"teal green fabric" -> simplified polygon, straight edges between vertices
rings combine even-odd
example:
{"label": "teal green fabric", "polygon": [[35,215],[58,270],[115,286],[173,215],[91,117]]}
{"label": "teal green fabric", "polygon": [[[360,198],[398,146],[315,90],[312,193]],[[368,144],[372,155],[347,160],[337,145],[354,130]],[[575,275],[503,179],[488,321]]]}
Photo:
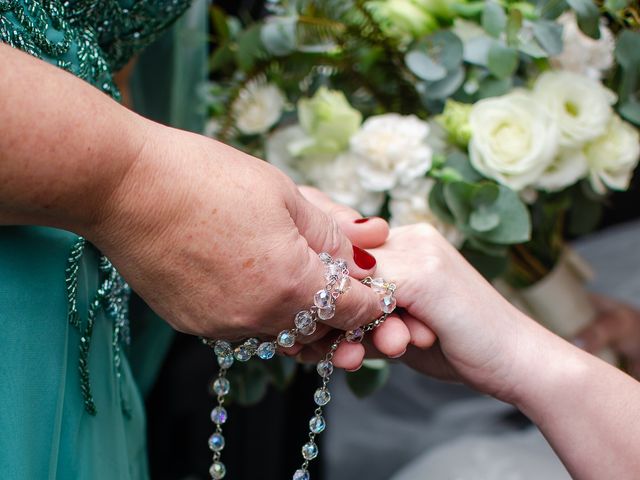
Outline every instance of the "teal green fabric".
{"label": "teal green fabric", "polygon": [[[150,312],[132,326],[132,343],[118,375],[114,363],[112,344],[113,322],[102,313],[97,317],[91,342],[89,361],[90,378],[97,414],[93,417],[84,408],[78,365],[80,338],[79,331],[68,323],[65,271],[70,250],[77,238],[74,234],[48,227],[0,227],[0,349],[0,479],[47,479],[136,480],[148,478],[145,435],[145,417],[140,387],[145,391],[150,388],[171,338],[170,330]],[[144,95],[147,112],[153,110],[168,113],[160,121],[200,131],[201,113],[192,108],[195,88],[206,66],[204,44],[183,42],[172,46],[172,61],[168,63],[156,55],[165,71],[169,94],[162,93],[162,89],[144,88],[137,95]],[[0,39],[69,70],[117,98],[111,87],[100,84],[105,71],[85,69],[78,63],[77,46],[65,53],[65,62],[58,62],[53,56],[41,55],[40,45],[27,36],[23,44],[16,44],[20,37],[8,35],[6,28],[20,29],[14,13],[0,1]],[[87,307],[98,286],[98,252],[90,248],[81,259],[79,281],[79,310],[85,323]],[[197,1],[187,19],[176,25],[173,33],[165,37],[169,43],[184,37],[185,28],[192,33],[203,28],[206,19],[205,2]],[[77,0],[69,3],[78,6],[114,4],[92,0]],[[165,4],[160,0],[121,0],[122,4]],[[169,81],[176,67],[182,69],[176,83]],[[28,2],[23,5],[41,4],[47,6],[60,3],[51,1]],[[122,50],[117,50],[117,63],[123,63]],[[9,8],[22,3],[10,0]],[[47,35],[56,34],[55,29],[48,28]],[[154,56],[144,58],[153,64]],[[183,64],[189,58],[190,68]],[[170,107],[157,107],[163,102]]]}

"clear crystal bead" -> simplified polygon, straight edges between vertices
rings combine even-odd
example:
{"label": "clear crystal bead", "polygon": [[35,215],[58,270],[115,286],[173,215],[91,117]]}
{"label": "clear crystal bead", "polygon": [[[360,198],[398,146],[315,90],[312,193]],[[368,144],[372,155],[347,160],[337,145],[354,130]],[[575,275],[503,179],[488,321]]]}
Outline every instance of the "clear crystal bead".
{"label": "clear crystal bead", "polygon": [[287,348],[293,346],[295,342],[295,335],[289,330],[282,330],[278,335],[277,339],[277,343],[281,346]]}
{"label": "clear crystal bead", "polygon": [[349,276],[343,276],[338,283],[337,290],[340,293],[345,293],[350,289],[351,285],[351,280]]}
{"label": "clear crystal bead", "polygon": [[220,406],[216,406],[211,412],[211,418],[212,422],[218,425],[224,424],[227,420],[228,417],[227,412],[225,408]]}
{"label": "clear crystal bead", "polygon": [[304,459],[308,460],[312,460],[316,458],[318,454],[318,448],[316,444],[314,442],[310,441],[303,445],[302,450],[302,455]]}
{"label": "clear crystal bead", "polygon": [[297,469],[293,476],[293,480],[310,480],[310,475],[308,471],[303,469]]}
{"label": "clear crystal bead", "polygon": [[396,306],[396,302],[395,298],[391,293],[390,295],[386,295],[380,299],[380,305],[383,312],[387,314],[391,313],[395,310]]}
{"label": "clear crystal bead", "polygon": [[222,434],[218,433],[215,433],[209,437],[208,444],[210,449],[215,452],[219,452],[223,450],[225,445],[225,440]]}
{"label": "clear crystal bead", "polygon": [[312,314],[308,310],[303,310],[296,314],[294,322],[296,327],[301,330],[311,324],[314,320]]}
{"label": "clear crystal bead", "polygon": [[323,360],[317,363],[317,372],[321,377],[325,378],[330,376],[333,372],[334,367],[333,366],[332,362],[328,360]]}
{"label": "clear crystal bead", "polygon": [[222,356],[218,356],[217,359],[219,365],[221,369],[226,369],[230,368],[233,364],[234,362],[234,358],[232,354],[228,354],[230,355]]}
{"label": "clear crystal bead", "polygon": [[268,360],[274,357],[276,351],[276,347],[274,342],[264,342],[258,347],[257,352],[258,356],[263,360]]}
{"label": "clear crystal bead", "polygon": [[235,348],[234,353],[235,359],[241,362],[245,362],[249,360],[251,357],[251,350],[244,345],[242,345]]}
{"label": "clear crystal bead", "polygon": [[382,278],[374,278],[371,282],[371,288],[377,293],[381,294],[386,293],[385,280]]}
{"label": "clear crystal bead", "polygon": [[260,341],[256,338],[251,338],[247,340],[246,339],[245,346],[246,346],[250,349],[256,350],[260,344]]}
{"label": "clear crystal bead", "polygon": [[218,395],[226,395],[229,393],[230,389],[230,383],[228,379],[224,378],[217,378],[213,383],[213,391]]}
{"label": "clear crystal bead", "polygon": [[311,321],[313,322],[303,328],[298,329],[303,335],[307,336],[312,334],[316,331],[317,327],[317,323],[315,321]]}
{"label": "clear crystal bead", "polygon": [[329,292],[323,289],[317,292],[314,297],[314,304],[319,308],[324,308],[330,305],[331,303],[331,296]]}
{"label": "clear crystal bead", "polygon": [[335,315],[335,306],[333,305],[328,305],[330,306],[318,309],[317,314],[319,319],[324,320],[328,320],[334,317]]}
{"label": "clear crystal bead", "polygon": [[331,399],[331,394],[326,388],[322,387],[316,390],[314,394],[314,400],[316,404],[320,406],[324,406],[328,404],[329,403]]}
{"label": "clear crystal bead", "polygon": [[334,265],[335,265],[342,271],[346,270],[347,268],[347,262],[343,259],[337,259],[334,261]]}
{"label": "clear crystal bead", "polygon": [[311,432],[315,434],[318,434],[324,431],[326,427],[326,423],[324,417],[321,415],[317,415],[313,417],[312,417],[309,423],[309,427]]}
{"label": "clear crystal bead", "polygon": [[228,355],[232,353],[232,348],[230,343],[226,341],[222,340],[219,340],[215,342],[214,347],[214,352],[217,356],[221,356],[223,357]]}
{"label": "clear crystal bead", "polygon": [[325,278],[327,279],[325,280],[330,281],[334,279],[338,279],[342,274],[342,268],[341,268],[334,263],[331,264],[326,267]]}
{"label": "clear crystal bead", "polygon": [[226,473],[226,468],[222,462],[216,461],[210,466],[209,472],[212,479],[217,480],[223,479],[225,477]]}
{"label": "clear crystal bead", "polygon": [[320,260],[325,263],[331,263],[333,260],[330,254],[326,253],[327,252],[323,252],[319,254],[319,256]]}
{"label": "clear crystal bead", "polygon": [[356,329],[349,331],[345,334],[346,340],[351,343],[359,343],[363,340],[364,336],[364,331],[360,328],[356,328]]}

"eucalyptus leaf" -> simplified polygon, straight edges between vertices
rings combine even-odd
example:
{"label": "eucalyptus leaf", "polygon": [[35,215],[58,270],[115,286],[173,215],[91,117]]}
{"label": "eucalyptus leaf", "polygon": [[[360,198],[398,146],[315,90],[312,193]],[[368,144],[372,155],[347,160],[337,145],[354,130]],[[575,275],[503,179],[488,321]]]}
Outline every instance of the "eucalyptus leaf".
{"label": "eucalyptus leaf", "polygon": [[503,245],[521,243],[528,241],[531,235],[531,221],[528,209],[519,197],[517,193],[507,187],[499,185],[500,194],[494,203],[488,208],[499,216],[500,222],[498,226],[493,229],[478,235],[478,238],[485,241]]}
{"label": "eucalyptus leaf", "polygon": [[608,11],[613,12],[617,12],[629,6],[632,0],[606,0],[604,4],[605,7]]}
{"label": "eucalyptus leaf", "polygon": [[505,79],[513,75],[519,64],[518,51],[514,48],[506,46],[497,41],[494,42],[489,51],[488,62],[488,69],[493,75],[500,79]]}
{"label": "eucalyptus leaf", "polygon": [[457,225],[463,228],[468,224],[469,217],[473,209],[472,204],[472,199],[474,192],[474,185],[466,182],[453,182],[444,185],[444,189],[443,191],[446,204],[453,215],[456,225]]}
{"label": "eucalyptus leaf", "polygon": [[472,166],[467,155],[461,152],[453,152],[447,156],[446,166],[453,169],[459,173],[465,181],[472,183],[479,181],[483,178]]}
{"label": "eucalyptus leaf", "polygon": [[555,22],[546,20],[539,20],[533,23],[533,33],[535,38],[542,48],[551,56],[560,54],[563,49],[562,31],[563,30],[561,25]]}
{"label": "eucalyptus leaf", "polygon": [[640,68],[640,32],[636,32],[629,30],[623,30],[618,37],[615,50],[615,56],[618,63],[625,69]]}
{"label": "eucalyptus leaf", "polygon": [[283,56],[291,53],[296,50],[296,37],[297,17],[291,16],[289,17],[271,17],[266,20],[261,29],[260,34],[261,42],[269,53],[276,56]]}
{"label": "eucalyptus leaf", "polygon": [[575,12],[577,17],[578,25],[583,32],[592,38],[596,39],[600,39],[600,27],[599,29],[600,13],[598,8],[593,0],[565,0]]}
{"label": "eucalyptus leaf", "polygon": [[256,61],[264,52],[260,38],[261,33],[261,29],[260,25],[252,25],[252,26],[243,31],[238,37],[237,44],[235,51],[236,61],[240,69],[246,72],[252,69]]}
{"label": "eucalyptus leaf", "polygon": [[464,82],[465,76],[465,71],[462,66],[450,73],[443,79],[435,82],[424,82],[424,88],[421,92],[425,99],[429,100],[440,99],[444,99],[452,95],[461,87]]}
{"label": "eucalyptus leaf", "polygon": [[436,81],[445,78],[447,74],[446,68],[441,64],[436,62],[423,52],[415,50],[409,52],[405,57],[405,62],[410,71],[420,78],[429,81]]}
{"label": "eucalyptus leaf", "polygon": [[390,370],[388,363],[371,366],[366,363],[358,370],[354,372],[347,372],[346,377],[347,384],[355,395],[360,398],[370,395],[384,386],[389,378]]}
{"label": "eucalyptus leaf", "polygon": [[482,66],[487,66],[489,51],[494,41],[490,36],[478,36],[472,38],[465,42],[464,47],[464,60],[469,63]]}
{"label": "eucalyptus leaf", "polygon": [[484,79],[480,82],[479,92],[479,96],[481,99],[503,95],[507,93],[511,90],[513,85],[512,78],[509,77],[504,79],[500,79],[491,77]]}
{"label": "eucalyptus leaf", "polygon": [[640,103],[636,100],[630,99],[621,105],[618,110],[621,116],[628,121],[640,127]]}
{"label": "eucalyptus leaf", "polygon": [[506,41],[508,46],[517,46],[518,42],[518,35],[522,27],[523,21],[523,16],[521,11],[517,9],[512,9],[509,13],[506,29]]}
{"label": "eucalyptus leaf", "polygon": [[433,187],[429,195],[429,206],[431,211],[442,221],[449,224],[455,224],[455,220],[452,213],[447,205],[444,195],[444,184],[439,182]]}
{"label": "eucalyptus leaf", "polygon": [[470,216],[469,221],[470,227],[477,232],[485,232],[495,229],[500,223],[500,216],[494,211],[492,209],[485,206],[481,206],[473,211]]}
{"label": "eucalyptus leaf", "polygon": [[507,22],[507,16],[502,6],[494,0],[487,0],[485,4],[481,19],[482,27],[491,35],[496,38],[499,38],[502,33],[506,30]]}

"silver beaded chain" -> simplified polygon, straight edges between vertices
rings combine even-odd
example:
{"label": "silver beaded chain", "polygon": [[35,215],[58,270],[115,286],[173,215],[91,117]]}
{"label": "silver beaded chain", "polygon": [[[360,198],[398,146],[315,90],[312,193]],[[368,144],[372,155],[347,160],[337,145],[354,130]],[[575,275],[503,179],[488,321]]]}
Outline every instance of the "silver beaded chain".
{"label": "silver beaded chain", "polygon": [[[318,256],[325,265],[326,287],[315,294],[313,306],[297,313],[294,320],[295,328],[281,331],[275,341],[261,341],[256,338],[251,338],[234,347],[226,340],[202,339],[204,343],[212,347],[219,363],[219,371],[212,388],[217,397],[217,404],[211,412],[211,419],[216,429],[207,442],[213,454],[213,461],[209,471],[213,480],[223,479],[226,475],[226,468],[220,459],[225,445],[225,439],[222,432],[222,426],[229,418],[224,406],[225,398],[230,392],[231,386],[226,374],[235,361],[245,362],[255,355],[264,360],[269,360],[275,356],[277,345],[286,348],[292,347],[299,335],[312,335],[316,330],[318,321],[331,319],[335,314],[336,300],[350,288],[350,278],[346,262],[341,259],[334,260],[328,253],[322,253]],[[317,365],[316,370],[321,379],[322,385],[314,392],[314,401],[317,406],[309,423],[308,441],[302,446],[303,465],[293,473],[293,480],[311,480],[308,469],[310,462],[318,456],[319,451],[314,439],[327,428],[322,409],[331,401],[331,394],[328,387],[334,368],[332,361],[336,351],[342,342],[358,343],[362,341],[365,335],[382,324],[393,311],[396,305],[394,294],[396,285],[379,278],[367,277],[360,282],[371,288],[380,295],[380,304],[382,315],[365,325],[341,334],[333,341],[326,355]]]}

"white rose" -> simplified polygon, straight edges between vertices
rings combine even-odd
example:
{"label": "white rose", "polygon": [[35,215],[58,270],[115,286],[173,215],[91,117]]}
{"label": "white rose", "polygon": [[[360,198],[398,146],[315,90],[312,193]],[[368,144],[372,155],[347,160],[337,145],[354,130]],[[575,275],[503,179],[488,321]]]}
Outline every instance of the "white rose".
{"label": "white rose", "polygon": [[399,184],[405,184],[418,177],[423,176],[432,166],[432,150],[427,144],[426,140],[429,133],[429,127],[427,123],[412,115],[406,116],[391,113],[371,117],[364,122],[361,128],[351,139],[350,143],[352,152],[359,156],[358,174],[364,187],[369,190],[376,191],[384,191],[392,188]]}
{"label": "white rose", "polygon": [[390,226],[395,227],[420,223],[428,223],[435,227],[450,243],[457,247],[461,246],[464,240],[464,236],[454,225],[448,224],[440,220],[431,210],[429,204],[429,195],[435,183],[433,179],[423,177],[413,180],[409,185],[391,191],[391,198],[389,203],[390,219]]}
{"label": "white rose", "polygon": [[611,119],[603,135],[585,146],[584,151],[589,168],[591,185],[598,193],[606,193],[606,187],[616,190],[624,190],[628,188],[633,172],[637,165],[640,154],[640,140],[638,130],[615,114]]}
{"label": "white rose", "polygon": [[285,103],[285,97],[278,87],[272,84],[264,83],[264,80],[254,80],[249,82],[239,94],[232,107],[232,111],[238,130],[244,134],[261,134],[265,132],[280,119]]}
{"label": "white rose", "polygon": [[586,142],[598,137],[604,132],[613,112],[611,106],[616,102],[616,95],[602,85],[599,81],[590,79],[581,75],[565,71],[553,71],[544,73],[535,81],[534,92],[537,100],[549,110],[556,120],[560,131],[559,142],[561,146],[569,148],[579,148]]}
{"label": "white rose", "polygon": [[601,37],[596,40],[584,34],[578,26],[575,13],[571,11],[567,11],[557,19],[563,27],[563,49],[561,53],[551,59],[552,65],[559,69],[571,71],[588,77],[592,79],[599,80],[602,76],[602,72],[609,69],[613,66],[614,59],[615,39],[610,29],[601,20],[600,29]]}
{"label": "white rose", "polygon": [[364,189],[358,180],[356,171],[361,158],[348,152],[339,155],[334,159],[326,161],[317,161],[310,165],[307,177],[312,184],[331,197],[335,202],[349,206],[367,216],[378,215],[384,202],[384,194],[380,192],[372,192]]}
{"label": "white rose", "polygon": [[271,133],[266,140],[265,149],[265,159],[272,164],[281,170],[297,183],[307,183],[309,173],[316,163],[322,163],[330,160],[334,157],[325,155],[313,155],[297,156],[294,154],[296,145],[300,142],[304,141],[308,138],[307,134],[301,126],[297,124],[278,129]]}
{"label": "white rose", "polygon": [[540,106],[531,95],[523,91],[515,91],[504,96],[485,99],[474,104],[470,114],[471,140],[469,146],[470,160],[475,169],[486,176],[517,191],[535,183],[553,160],[557,150],[557,129],[553,120],[546,110]]}
{"label": "white rose", "polygon": [[579,180],[585,177],[588,172],[587,160],[582,149],[561,149],[555,159],[543,173],[536,183],[537,188],[550,192],[559,191],[574,184]]}

